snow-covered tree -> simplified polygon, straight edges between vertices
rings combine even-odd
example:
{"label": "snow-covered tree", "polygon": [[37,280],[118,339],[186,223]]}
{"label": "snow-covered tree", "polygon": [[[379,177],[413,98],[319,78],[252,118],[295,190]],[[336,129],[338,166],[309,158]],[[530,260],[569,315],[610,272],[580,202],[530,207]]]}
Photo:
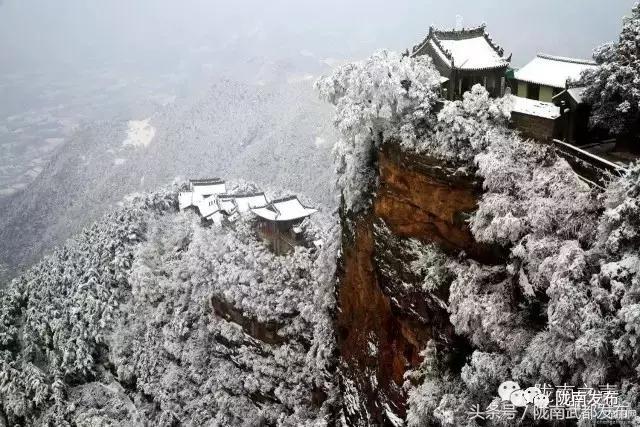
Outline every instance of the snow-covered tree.
{"label": "snow-covered tree", "polygon": [[599,65],[598,69],[586,71],[582,78],[582,83],[587,85],[583,98],[592,105],[592,114],[591,121],[592,125],[608,129],[614,134],[621,135],[637,133],[640,129],[640,62],[640,5],[635,5],[631,12],[631,16],[624,18],[622,29],[618,42],[605,44],[594,51],[594,58]]}
{"label": "snow-covered tree", "polygon": [[0,424],[43,425],[297,425],[326,425],[337,394],[330,374],[334,342],[329,313],[334,304],[333,279],[338,238],[321,224],[313,227],[329,242],[321,250],[300,248],[287,257],[273,254],[255,237],[250,218],[243,217],[228,227],[203,227],[197,215],[177,212],[177,185],[169,190],[129,197],[121,207],[88,228],[11,283],[0,293]]}
{"label": "snow-covered tree", "polygon": [[602,257],[600,273],[593,279],[610,292],[610,304],[615,308],[619,307],[616,314],[617,321],[612,325],[618,328],[614,349],[615,354],[634,368],[636,372],[640,372],[640,354],[637,343],[640,338],[640,161],[630,167],[625,175],[610,185],[605,194],[605,211],[600,222],[597,249]]}
{"label": "snow-covered tree", "polygon": [[328,313],[333,278],[324,283],[318,282],[320,255],[316,250],[299,248],[289,256],[277,256],[256,239],[250,221],[244,217],[236,222],[232,231],[224,228],[201,228],[197,216],[181,215],[168,218],[151,229],[146,243],[138,249],[130,277],[132,297],[122,309],[125,313],[112,335],[112,359],[118,370],[118,379],[124,383],[132,383],[161,406],[162,412],[146,411],[145,418],[161,424],[164,418],[187,420],[195,424],[210,422],[226,425],[260,424],[299,425],[314,421],[321,424],[328,413],[329,401],[313,404],[310,400],[314,390],[333,391],[327,370],[333,345],[332,335],[326,333],[331,323]]}
{"label": "snow-covered tree", "polygon": [[467,162],[472,161],[474,156],[488,146],[495,133],[502,130],[510,116],[510,98],[492,99],[487,91],[483,86],[475,84],[470,91],[464,93],[462,100],[445,102],[443,107],[437,116],[437,123],[434,134],[425,136],[415,147],[418,152],[425,152],[446,159]]}
{"label": "snow-covered tree", "polygon": [[[445,306],[455,333],[466,338],[473,348],[464,367],[448,365],[447,345],[434,340],[424,349],[422,366],[407,375],[408,425],[475,425],[465,415],[471,402],[486,406],[493,401],[496,385],[509,378],[531,385],[541,383],[589,385],[617,384],[623,389],[625,400],[637,408],[640,403],[640,350],[640,297],[640,166],[634,165],[624,177],[612,181],[603,196],[584,183],[550,147],[523,139],[506,127],[512,98],[491,99],[485,89],[477,84],[458,101],[446,101],[436,116],[428,108],[388,109],[399,89],[393,73],[384,74],[389,56],[385,55],[362,63],[350,64],[318,84],[325,98],[337,106],[336,124],[348,138],[335,149],[368,154],[357,160],[342,154],[341,186],[347,207],[357,211],[371,194],[375,173],[372,152],[382,143],[394,143],[416,155],[434,156],[474,172],[482,180],[484,192],[469,222],[475,240],[502,249],[499,263],[487,266],[462,254],[446,254],[431,245],[415,241],[398,242],[389,231],[376,224],[376,235],[409,260],[392,267],[380,262],[381,271],[388,269],[404,277],[413,277],[412,291],[418,289]],[[634,17],[626,20],[620,43],[600,49],[595,57],[604,65],[592,74],[588,97],[607,87],[612,93],[599,99],[618,103],[609,114],[620,115],[618,95],[637,97],[636,44],[640,7],[634,7]],[[448,290],[448,301],[441,299],[443,290]],[[606,114],[604,104],[595,114]]]}
{"label": "snow-covered tree", "polygon": [[432,127],[424,123],[433,123],[432,109],[436,101],[439,87],[439,75],[427,56],[411,57],[383,50],[376,53],[366,60],[348,64],[339,68],[329,76],[320,79],[315,83],[320,96],[336,107],[335,124],[343,137],[334,147],[337,187],[341,189],[346,209],[356,212],[367,206],[372,187],[375,183],[374,152],[387,137],[396,136],[405,144],[413,146],[420,137],[421,129]]}

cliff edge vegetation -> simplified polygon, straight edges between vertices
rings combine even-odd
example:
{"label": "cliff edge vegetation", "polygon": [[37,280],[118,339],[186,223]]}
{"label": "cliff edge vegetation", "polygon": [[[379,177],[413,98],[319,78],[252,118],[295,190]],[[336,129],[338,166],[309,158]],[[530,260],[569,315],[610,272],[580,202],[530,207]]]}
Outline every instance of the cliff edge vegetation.
{"label": "cliff edge vegetation", "polygon": [[[457,101],[437,102],[439,78],[428,57],[408,57],[382,50],[365,61],[345,65],[316,84],[321,96],[336,107],[335,124],[343,136],[334,149],[338,187],[342,192],[342,256],[339,267],[338,312],[357,313],[352,307],[356,295],[375,295],[371,303],[383,316],[377,327],[363,315],[349,319],[362,322],[356,326],[337,318],[344,410],[353,425],[396,423],[405,418],[409,425],[476,425],[466,412],[477,403],[482,409],[496,402],[498,384],[511,379],[527,387],[542,383],[594,387],[612,383],[620,389],[621,400],[638,410],[640,358],[637,348],[640,313],[640,215],[640,164],[632,165],[623,177],[613,177],[604,192],[587,186],[551,147],[527,140],[508,128],[510,96],[493,100],[479,84]],[[372,333],[354,338],[359,326]]]}

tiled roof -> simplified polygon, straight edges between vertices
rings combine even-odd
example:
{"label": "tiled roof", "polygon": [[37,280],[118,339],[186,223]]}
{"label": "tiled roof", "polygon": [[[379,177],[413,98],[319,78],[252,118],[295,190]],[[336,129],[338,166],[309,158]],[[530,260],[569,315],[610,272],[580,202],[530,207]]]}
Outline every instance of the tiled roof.
{"label": "tiled roof", "polygon": [[508,67],[511,56],[505,58],[503,49],[496,45],[487,34],[484,25],[473,29],[453,30],[449,31],[437,30],[431,27],[428,35],[421,45],[414,47],[413,56],[427,53],[427,46],[437,53],[448,67],[466,70],[472,70],[491,69]]}
{"label": "tiled roof", "polygon": [[317,210],[303,205],[296,196],[292,196],[282,199],[274,200],[266,206],[252,209],[250,210],[258,216],[271,221],[290,221],[304,218],[318,211]]}
{"label": "tiled roof", "polygon": [[521,81],[549,86],[559,88],[565,88],[568,80],[578,80],[582,72],[589,69],[597,68],[597,64],[591,61],[543,54],[538,54],[535,58],[526,65],[514,73],[514,78]]}

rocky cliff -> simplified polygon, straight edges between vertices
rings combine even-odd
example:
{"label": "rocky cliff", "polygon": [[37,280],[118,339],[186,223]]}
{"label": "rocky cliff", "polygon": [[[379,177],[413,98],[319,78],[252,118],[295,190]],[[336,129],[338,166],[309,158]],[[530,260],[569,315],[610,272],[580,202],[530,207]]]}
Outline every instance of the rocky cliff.
{"label": "rocky cliff", "polygon": [[379,184],[370,209],[355,216],[342,215],[343,247],[338,274],[336,330],[341,360],[341,383],[346,417],[350,425],[387,425],[406,415],[406,394],[403,389],[404,373],[421,363],[420,353],[431,338],[445,348],[450,356],[449,364],[460,366],[469,353],[469,345],[455,334],[446,310],[448,291],[427,292],[418,284],[419,279],[410,267],[413,255],[406,245],[412,238],[424,243],[433,243],[449,254],[464,252],[471,257],[489,264],[500,256],[495,251],[475,241],[468,228],[466,217],[475,210],[481,191],[481,184],[473,173],[430,157],[402,152],[397,144],[388,141],[377,153],[377,165]]}

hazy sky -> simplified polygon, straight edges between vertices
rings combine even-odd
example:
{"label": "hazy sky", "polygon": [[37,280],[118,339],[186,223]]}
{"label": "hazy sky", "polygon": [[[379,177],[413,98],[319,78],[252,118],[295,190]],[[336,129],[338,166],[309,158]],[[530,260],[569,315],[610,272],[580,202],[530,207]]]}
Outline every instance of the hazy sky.
{"label": "hazy sky", "polygon": [[325,0],[321,1],[287,0],[252,1],[178,0],[4,0],[0,0],[0,71],[29,68],[54,69],[97,63],[105,65],[130,61],[155,63],[179,61],[186,49],[207,49],[211,52],[209,60],[215,60],[215,49],[238,46],[237,57],[242,57],[250,45],[267,57],[284,58],[299,54],[301,50],[323,57],[358,58],[382,47],[401,50],[420,42],[431,24],[442,27],[454,27],[457,14],[462,16],[466,27],[485,22],[495,41],[514,54],[514,65],[521,65],[539,51],[569,56],[587,57],[595,45],[617,38],[622,16],[629,13],[635,0],[393,0]]}

